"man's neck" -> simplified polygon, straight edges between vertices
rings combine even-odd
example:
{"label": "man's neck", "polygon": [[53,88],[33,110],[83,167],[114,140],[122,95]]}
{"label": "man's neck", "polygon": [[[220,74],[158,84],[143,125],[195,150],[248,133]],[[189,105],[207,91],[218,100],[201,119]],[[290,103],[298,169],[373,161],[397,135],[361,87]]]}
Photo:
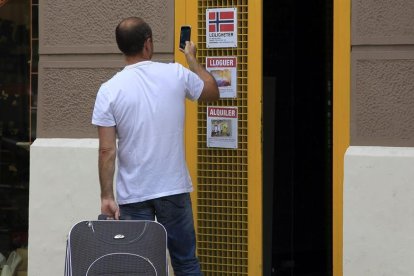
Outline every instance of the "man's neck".
{"label": "man's neck", "polygon": [[151,59],[141,56],[143,55],[139,55],[135,56],[125,56],[125,60],[127,64],[127,65],[131,65],[139,62],[145,61],[149,61]]}

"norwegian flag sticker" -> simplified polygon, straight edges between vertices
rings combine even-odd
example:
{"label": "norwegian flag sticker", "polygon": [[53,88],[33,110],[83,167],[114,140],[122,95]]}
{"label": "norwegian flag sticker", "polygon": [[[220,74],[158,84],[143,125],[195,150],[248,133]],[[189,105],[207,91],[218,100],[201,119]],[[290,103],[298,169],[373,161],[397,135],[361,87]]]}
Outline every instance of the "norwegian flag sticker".
{"label": "norwegian flag sticker", "polygon": [[218,48],[237,47],[237,8],[219,8],[215,9],[206,9],[206,32],[207,38],[206,40],[207,48]]}
{"label": "norwegian flag sticker", "polygon": [[223,12],[218,11],[216,12],[210,12],[209,15],[209,31],[212,32],[232,32],[234,31],[234,27],[235,21],[234,11],[221,11]]}

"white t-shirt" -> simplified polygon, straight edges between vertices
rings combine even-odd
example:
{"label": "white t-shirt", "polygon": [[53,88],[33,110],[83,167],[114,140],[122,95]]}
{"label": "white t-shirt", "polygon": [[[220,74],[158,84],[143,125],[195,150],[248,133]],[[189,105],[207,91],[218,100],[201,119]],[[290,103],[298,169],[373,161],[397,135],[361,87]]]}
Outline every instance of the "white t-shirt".
{"label": "white t-shirt", "polygon": [[121,204],[139,202],[155,198],[192,191],[192,184],[185,159],[183,134],[185,113],[185,98],[195,101],[200,97],[204,83],[196,74],[177,63],[161,63],[149,61],[143,61],[126,67],[101,86],[97,95],[91,123],[100,126],[116,126],[118,145],[117,155],[118,159],[118,168],[116,180],[117,202]]}

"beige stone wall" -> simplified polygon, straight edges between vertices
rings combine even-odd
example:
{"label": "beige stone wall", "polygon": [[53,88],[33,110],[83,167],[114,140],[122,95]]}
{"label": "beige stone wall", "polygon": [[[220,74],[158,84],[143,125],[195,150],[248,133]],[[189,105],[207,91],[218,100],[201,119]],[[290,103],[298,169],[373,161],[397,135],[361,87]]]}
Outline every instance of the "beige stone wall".
{"label": "beige stone wall", "polygon": [[379,146],[414,146],[414,35],[414,1],[410,0],[395,1],[379,0],[352,0],[352,63],[351,80],[352,84],[351,93],[351,145],[364,146],[368,145]]}
{"label": "beige stone wall", "polygon": [[145,19],[153,28],[155,53],[153,60],[167,62],[173,61],[174,41],[174,1],[119,0],[115,1],[105,0],[75,0],[71,1],[61,0],[40,0],[39,21],[40,27],[39,56],[39,75],[37,137],[42,138],[91,138],[96,137],[96,131],[91,124],[91,114],[96,94],[101,83],[123,67],[123,58],[116,45],[114,31],[116,26],[122,18],[133,16],[139,16]]}

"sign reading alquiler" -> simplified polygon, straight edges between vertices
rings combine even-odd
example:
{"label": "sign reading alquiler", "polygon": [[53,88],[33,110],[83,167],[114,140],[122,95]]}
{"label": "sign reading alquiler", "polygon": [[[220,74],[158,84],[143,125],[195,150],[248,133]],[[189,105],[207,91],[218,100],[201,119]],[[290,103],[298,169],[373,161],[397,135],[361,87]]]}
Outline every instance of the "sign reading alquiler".
{"label": "sign reading alquiler", "polygon": [[220,98],[235,98],[237,95],[237,57],[206,57],[206,68],[214,77],[219,88]]}
{"label": "sign reading alquiler", "polygon": [[206,9],[206,48],[220,48],[237,47],[237,8],[217,8],[213,9]]}
{"label": "sign reading alquiler", "polygon": [[226,148],[231,148],[236,149],[238,140],[238,112],[237,107],[207,107],[207,147]]}

